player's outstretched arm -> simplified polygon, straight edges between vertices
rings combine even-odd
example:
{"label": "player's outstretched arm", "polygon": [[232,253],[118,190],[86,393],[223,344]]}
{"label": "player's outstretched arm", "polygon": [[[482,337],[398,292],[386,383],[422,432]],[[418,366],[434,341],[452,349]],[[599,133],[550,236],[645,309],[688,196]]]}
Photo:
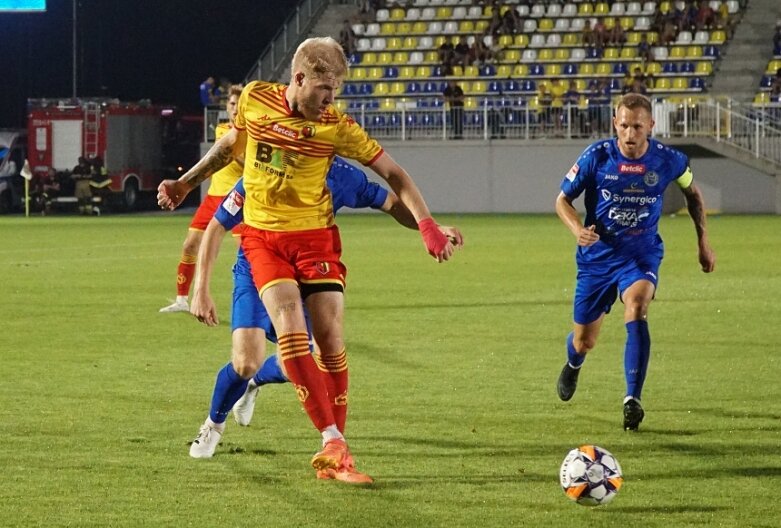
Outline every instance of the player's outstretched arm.
{"label": "player's outstretched arm", "polygon": [[236,143],[240,141],[240,132],[233,127],[221,137],[195,165],[177,180],[164,180],[158,187],[157,201],[159,206],[163,209],[173,210],[183,202],[188,193],[199,185],[213,174],[229,164],[233,158],[234,147]]}
{"label": "player's outstretched arm", "polygon": [[596,226],[592,225],[587,227],[582,224],[579,214],[572,204],[572,200],[561,191],[557,197],[555,206],[556,212],[560,219],[576,238],[578,246],[591,246],[599,240],[600,236],[595,230]]}
{"label": "player's outstretched arm", "polygon": [[[388,192],[385,201],[380,209],[391,216],[401,225],[414,230],[418,230],[418,225],[413,215],[409,210],[393,192]],[[453,226],[438,225],[439,230],[445,235],[456,248],[463,247],[464,240],[462,234],[458,228]]]}
{"label": "player's outstretched arm", "polygon": [[428,251],[439,263],[448,260],[452,255],[455,249],[453,245],[439,229],[431,214],[425,201],[416,185],[408,173],[385,152],[370,167],[387,181],[391,188],[411,213],[416,223]]}
{"label": "player's outstretched arm", "polygon": [[685,197],[688,211],[694,224],[698,241],[698,258],[703,272],[709,273],[715,270],[716,256],[709,243],[707,232],[705,206],[704,199],[700,190],[693,182],[688,188],[681,189]]}
{"label": "player's outstretched arm", "polygon": [[209,326],[215,326],[219,324],[216,307],[210,293],[210,280],[214,264],[217,258],[222,241],[227,231],[216,219],[212,218],[204,233],[198,254],[198,270],[194,284],[194,292],[189,311],[201,322]]}

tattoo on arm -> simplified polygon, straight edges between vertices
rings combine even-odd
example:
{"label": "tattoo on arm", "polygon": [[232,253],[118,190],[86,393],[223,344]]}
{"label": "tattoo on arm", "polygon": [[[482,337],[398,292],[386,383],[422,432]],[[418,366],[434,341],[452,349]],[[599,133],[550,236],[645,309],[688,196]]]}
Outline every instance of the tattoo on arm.
{"label": "tattoo on arm", "polygon": [[705,233],[706,216],[705,211],[704,201],[700,192],[693,184],[691,186],[683,190],[686,199],[687,209],[694,223],[698,239],[701,240]]}
{"label": "tattoo on arm", "polygon": [[189,185],[194,188],[215,173],[229,164],[232,158],[232,147],[218,143],[217,142],[209,151],[196,165],[181,178],[181,181]]}

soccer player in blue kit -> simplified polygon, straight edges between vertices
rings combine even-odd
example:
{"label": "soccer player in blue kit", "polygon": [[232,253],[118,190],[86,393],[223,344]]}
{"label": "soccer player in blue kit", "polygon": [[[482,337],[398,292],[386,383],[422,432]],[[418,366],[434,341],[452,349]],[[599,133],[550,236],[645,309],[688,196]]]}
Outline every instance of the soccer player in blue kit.
{"label": "soccer player in blue kit", "polygon": [[[702,271],[709,273],[715,269],[715,256],[707,238],[705,206],[701,192],[694,184],[687,156],[649,137],[654,124],[650,100],[640,94],[627,94],[618,101],[613,122],[617,137],[596,142],[588,147],[563,179],[556,202],[556,213],[577,239],[577,282],[574,300],[574,330],[566,339],[567,360],[558,379],[557,390],[560,400],[569,401],[575,393],[579,374],[587,353],[595,346],[604,317],[619,296],[624,305],[624,318],[627,334],[624,356],[624,364],[627,389],[623,405],[623,425],[625,430],[637,430],[645,414],[640,402],[649,361],[651,343],[647,321],[649,306],[654,297],[664,250],[658,230],[664,192],[669,183],[675,182],[682,191],[697,234],[699,261]],[[585,222],[582,222],[572,202],[584,193]]]}
{"label": "soccer player in blue kit", "polygon": [[[265,339],[276,343],[276,334],[253,280],[249,264],[244,254],[240,248],[233,270],[234,275],[233,308],[232,312],[233,358],[218,374],[212,398],[209,416],[190,449],[190,455],[196,458],[208,458],[212,456],[222,436],[227,415],[233,409],[236,420],[240,425],[248,425],[252,417],[255,399],[260,386],[270,383],[284,383],[289,381],[280,367],[277,356],[271,354],[260,366],[265,350]],[[327,183],[332,195],[334,213],[342,207],[379,209],[393,216],[400,224],[412,229],[417,229],[417,224],[412,214],[395,195],[376,183],[370,182],[363,171],[336,156],[327,175]],[[224,235],[243,220],[244,180],[239,181],[217,210],[204,235],[200,275],[196,281],[195,293],[191,305],[191,311],[200,321],[212,326],[218,324],[216,309],[208,289],[212,267]],[[339,480],[355,483],[366,483],[365,476],[355,471],[349,463],[345,469],[318,471],[318,478]],[[463,244],[463,237],[456,227],[438,226],[457,248]],[[346,400],[336,405],[337,424],[343,431],[346,418]]]}

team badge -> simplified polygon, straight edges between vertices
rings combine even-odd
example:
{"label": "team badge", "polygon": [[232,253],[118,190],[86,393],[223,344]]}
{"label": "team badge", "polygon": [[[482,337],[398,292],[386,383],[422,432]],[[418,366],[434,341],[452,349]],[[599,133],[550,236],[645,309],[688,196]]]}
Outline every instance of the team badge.
{"label": "team badge", "polygon": [[348,392],[346,391],[341,394],[335,397],[334,400],[334,404],[337,405],[346,406],[348,402]]}
{"label": "team badge", "polygon": [[295,385],[295,389],[297,396],[299,400],[302,404],[307,400],[309,396],[309,392],[307,388],[305,386],[301,385]]}
{"label": "team badge", "polygon": [[315,263],[315,265],[316,270],[322,275],[327,275],[330,270],[330,266],[329,263],[325,262],[319,262]]}
{"label": "team badge", "polygon": [[659,177],[657,173],[653,171],[648,171],[644,176],[644,183],[648,186],[653,186],[657,185],[659,181]]}
{"label": "team badge", "polygon": [[579,171],[579,167],[577,163],[575,163],[566,175],[566,178],[570,181],[574,181],[574,179],[578,173]]}
{"label": "team badge", "polygon": [[243,206],[244,202],[244,197],[240,193],[233,189],[229,195],[223,202],[222,207],[234,216],[240,211]]}
{"label": "team badge", "polygon": [[307,125],[302,128],[301,132],[303,137],[306,138],[310,138],[315,136],[315,127],[314,127],[310,125]]}

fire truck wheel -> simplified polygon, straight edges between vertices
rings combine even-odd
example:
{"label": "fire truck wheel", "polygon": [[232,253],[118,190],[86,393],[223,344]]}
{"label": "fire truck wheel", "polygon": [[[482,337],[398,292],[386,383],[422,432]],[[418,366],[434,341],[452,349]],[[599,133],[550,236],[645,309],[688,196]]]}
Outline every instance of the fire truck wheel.
{"label": "fire truck wheel", "polygon": [[124,188],[123,194],[123,198],[124,206],[127,210],[134,210],[138,202],[139,194],[138,184],[136,180],[130,179],[126,184]]}

